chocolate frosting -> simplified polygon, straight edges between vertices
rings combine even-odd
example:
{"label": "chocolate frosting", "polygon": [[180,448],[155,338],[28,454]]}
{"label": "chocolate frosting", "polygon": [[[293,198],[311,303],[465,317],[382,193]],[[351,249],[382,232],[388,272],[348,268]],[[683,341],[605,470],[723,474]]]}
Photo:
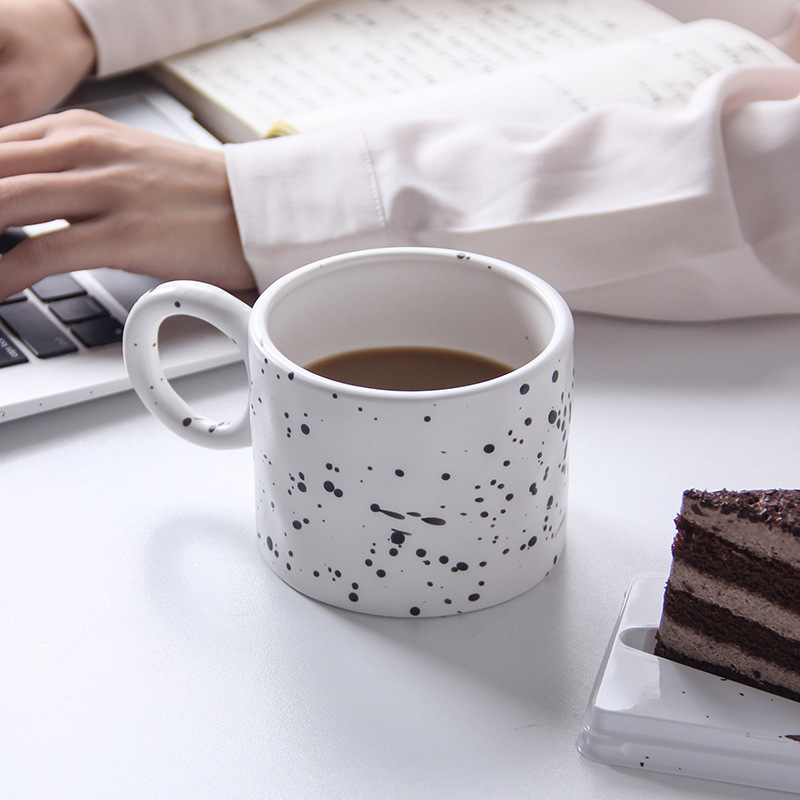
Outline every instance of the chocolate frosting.
{"label": "chocolate frosting", "polygon": [[722,490],[712,492],[690,489],[685,491],[683,496],[684,508],[690,508],[694,513],[702,516],[704,509],[715,511],[725,515],[734,515],[740,518],[778,528],[800,537],[800,489],[780,489],[741,491]]}

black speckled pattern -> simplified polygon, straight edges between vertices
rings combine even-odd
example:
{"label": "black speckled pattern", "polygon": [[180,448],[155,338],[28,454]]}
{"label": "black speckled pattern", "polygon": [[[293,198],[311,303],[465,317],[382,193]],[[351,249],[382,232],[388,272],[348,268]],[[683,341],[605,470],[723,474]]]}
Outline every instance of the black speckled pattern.
{"label": "black speckled pattern", "polygon": [[563,553],[567,473],[568,433],[572,407],[573,369],[570,354],[523,380],[502,380],[485,384],[469,393],[445,392],[430,400],[428,393],[409,393],[398,403],[391,393],[332,391],[300,372],[288,374],[253,349],[251,357],[251,420],[253,429],[258,535],[264,557],[275,572],[295,589],[335,606],[370,613],[401,617],[436,616],[474,610],[510,599],[544,579]]}

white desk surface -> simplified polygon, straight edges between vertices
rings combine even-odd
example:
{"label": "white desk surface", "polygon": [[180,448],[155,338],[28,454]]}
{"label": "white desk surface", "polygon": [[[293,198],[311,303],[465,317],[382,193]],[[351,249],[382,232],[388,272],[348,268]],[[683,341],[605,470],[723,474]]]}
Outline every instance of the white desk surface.
{"label": "white desk surface", "polygon": [[[759,320],[701,326],[670,326],[581,317],[577,320],[575,393],[567,554],[556,570],[537,588],[500,607],[454,618],[391,621],[328,608],[294,593],[264,566],[254,539],[250,453],[205,451],[175,438],[150,417],[131,393],[0,426],[2,501],[0,523],[0,794],[5,798],[459,798],[775,798],[787,795],[591,762],[575,751],[582,716],[628,584],[641,571],[668,571],[675,517],[683,488],[800,486],[800,319]],[[211,410],[238,404],[242,372],[233,367],[179,382],[182,390]]]}

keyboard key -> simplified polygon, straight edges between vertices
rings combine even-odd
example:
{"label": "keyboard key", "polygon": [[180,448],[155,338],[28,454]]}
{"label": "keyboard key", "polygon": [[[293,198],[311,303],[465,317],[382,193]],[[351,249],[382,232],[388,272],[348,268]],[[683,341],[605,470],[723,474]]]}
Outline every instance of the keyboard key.
{"label": "keyboard key", "polygon": [[0,301],[0,305],[9,304],[26,300],[26,294],[23,292],[21,292],[10,296],[4,300]]}
{"label": "keyboard key", "polygon": [[48,309],[62,322],[68,325],[108,315],[108,311],[93,296],[86,295],[55,301],[49,304]]}
{"label": "keyboard key", "polygon": [[0,368],[8,366],[27,362],[28,360],[26,356],[7,339],[0,333]]}
{"label": "keyboard key", "polygon": [[18,228],[8,228],[1,232],[0,233],[0,254],[6,253],[18,244],[28,238],[24,232]]}
{"label": "keyboard key", "polygon": [[39,358],[47,358],[77,351],[75,344],[50,320],[30,301],[0,307],[0,318],[17,337]]}
{"label": "keyboard key", "polygon": [[93,348],[122,341],[123,324],[112,317],[107,316],[78,323],[69,329],[86,347]]}
{"label": "keyboard key", "polygon": [[38,282],[31,287],[32,290],[39,299],[45,302],[86,294],[84,288],[68,273],[49,276]]}
{"label": "keyboard key", "polygon": [[130,311],[137,299],[147,291],[162,282],[157,279],[145,275],[141,275],[111,268],[99,268],[92,271],[92,275],[120,304],[126,311]]}

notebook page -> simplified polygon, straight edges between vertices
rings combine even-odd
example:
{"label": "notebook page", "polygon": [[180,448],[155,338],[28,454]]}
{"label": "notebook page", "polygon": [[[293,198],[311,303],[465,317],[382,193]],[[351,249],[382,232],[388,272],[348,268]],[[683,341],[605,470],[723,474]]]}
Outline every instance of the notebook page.
{"label": "notebook page", "polygon": [[673,108],[685,105],[699,85],[709,76],[729,67],[746,64],[796,63],[778,48],[749,31],[721,20],[705,20],[672,27],[632,39],[530,65],[519,66],[467,81],[462,80],[446,87],[436,86],[407,97],[386,98],[293,117],[290,122],[298,132],[344,124],[357,124],[408,117],[446,117],[461,116],[510,119],[552,126],[559,124],[584,111],[614,102],[634,102],[648,107]]}
{"label": "notebook page", "polygon": [[428,87],[588,49],[677,24],[673,18],[642,0],[519,0],[501,3],[490,0],[334,0],[277,24],[231,41],[166,60],[162,68],[228,113],[246,121],[260,135],[265,135],[275,122],[317,109],[334,108],[366,99],[396,96]]}

